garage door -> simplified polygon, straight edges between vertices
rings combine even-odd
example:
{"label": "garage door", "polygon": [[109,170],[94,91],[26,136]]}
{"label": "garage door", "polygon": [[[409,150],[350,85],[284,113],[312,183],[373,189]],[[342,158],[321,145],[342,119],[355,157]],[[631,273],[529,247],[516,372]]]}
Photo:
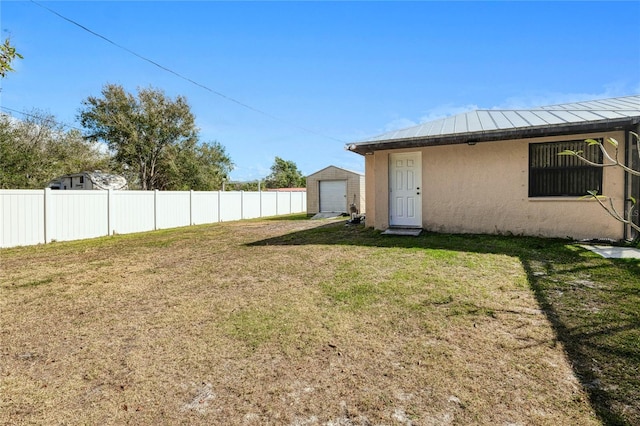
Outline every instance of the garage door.
{"label": "garage door", "polygon": [[320,212],[332,212],[347,213],[346,187],[346,180],[332,180],[328,181],[320,181]]}

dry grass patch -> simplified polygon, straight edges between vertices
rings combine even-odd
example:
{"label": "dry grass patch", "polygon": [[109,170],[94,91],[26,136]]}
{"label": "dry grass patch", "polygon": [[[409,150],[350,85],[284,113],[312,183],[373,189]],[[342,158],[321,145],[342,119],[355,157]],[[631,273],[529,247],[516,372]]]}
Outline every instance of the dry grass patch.
{"label": "dry grass patch", "polygon": [[[499,247],[495,250],[446,246],[444,236],[386,237],[360,227],[344,227],[343,222],[295,220],[267,220],[205,226],[1,251],[0,281],[0,424],[168,424],[401,425],[457,424],[586,425],[599,423],[552,327],[537,301],[521,258]],[[488,239],[499,246],[504,239]]]}

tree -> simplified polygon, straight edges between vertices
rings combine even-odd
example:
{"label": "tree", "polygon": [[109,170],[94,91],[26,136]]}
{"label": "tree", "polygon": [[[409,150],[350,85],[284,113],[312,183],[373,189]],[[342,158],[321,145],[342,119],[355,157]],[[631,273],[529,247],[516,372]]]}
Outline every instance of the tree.
{"label": "tree", "polygon": [[183,146],[171,147],[163,158],[160,169],[165,170],[164,177],[158,181],[159,189],[185,190],[189,189],[203,191],[221,189],[224,181],[228,179],[229,174],[234,166],[230,158],[226,153],[225,148],[217,142],[212,143],[188,144]]}
{"label": "tree", "polygon": [[302,187],[306,186],[306,179],[298,169],[296,164],[292,161],[288,161],[276,156],[274,163],[271,167],[271,173],[265,179],[265,184],[266,188],[289,188]]}
{"label": "tree", "polygon": [[[189,176],[180,169],[187,163],[214,167],[217,163],[207,163],[215,159],[213,152],[219,145],[205,145],[210,148],[198,148],[198,130],[195,125],[195,119],[185,97],[179,96],[174,99],[168,97],[160,90],[152,88],[139,89],[136,96],[126,92],[121,85],[107,84],[102,91],[102,97],[89,97],[85,100],[79,116],[82,124],[90,132],[88,137],[92,140],[105,142],[113,152],[115,161],[124,169],[128,169],[135,173],[137,182],[132,182],[144,190],[159,189],[173,189],[178,184],[175,180]],[[223,151],[220,157],[222,174],[232,165]],[[211,169],[198,175],[211,177]]]}
{"label": "tree", "polygon": [[5,77],[7,72],[15,71],[12,67],[12,63],[16,58],[23,59],[23,56],[16,51],[15,47],[12,46],[8,37],[0,47],[0,77],[3,78]]}
{"label": "tree", "polygon": [[251,181],[227,181],[224,188],[228,191],[251,191],[253,192],[261,190],[263,186],[261,180],[255,180]]}
{"label": "tree", "polygon": [[108,170],[109,156],[101,150],[99,146],[83,139],[79,131],[74,129],[66,131],[62,125],[58,124],[53,116],[39,111],[34,111],[24,120],[18,120],[4,114],[0,116],[0,157],[2,166],[0,168],[0,188],[7,189],[29,189],[44,188],[53,179],[64,174],[75,173],[86,170]]}
{"label": "tree", "polygon": [[[618,167],[630,176],[640,176],[640,170],[636,170],[619,161],[619,142],[614,138],[608,137],[605,141],[614,148],[614,156],[610,155],[602,141],[593,139],[586,139],[585,142],[590,146],[597,145],[603,154],[603,163],[594,162],[588,159],[583,155],[583,151],[565,150],[557,155],[562,155],[575,156],[585,163],[592,166],[604,168],[609,167]],[[637,202],[633,196],[627,199],[631,206],[622,213],[616,209],[612,199],[602,195],[598,195],[597,190],[589,190],[586,197],[597,201],[604,210],[611,216],[617,220],[631,227],[640,234],[640,226],[632,221]],[[631,136],[635,138],[637,149],[634,151],[640,160],[640,136],[634,132],[629,132]]]}

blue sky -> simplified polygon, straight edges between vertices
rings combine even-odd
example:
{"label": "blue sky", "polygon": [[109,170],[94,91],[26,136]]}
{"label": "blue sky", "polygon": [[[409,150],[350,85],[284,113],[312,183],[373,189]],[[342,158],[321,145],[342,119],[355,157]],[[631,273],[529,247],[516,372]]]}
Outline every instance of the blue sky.
{"label": "blue sky", "polygon": [[364,158],[344,150],[344,145],[391,130],[472,109],[519,108],[640,93],[640,32],[635,22],[640,14],[640,1],[538,2],[507,1],[445,2],[357,2],[81,1],[42,1],[43,5],[126,48],[224,96],[220,96],[153,65],[79,28],[32,2],[3,0],[0,5],[2,38],[9,37],[24,58],[15,64],[16,71],[2,80],[0,106],[30,113],[34,108],[54,114],[59,121],[78,127],[77,115],[83,98],[99,94],[105,83],[115,83],[134,93],[139,86],[163,89],[169,96],[186,95],[195,115],[202,141],[220,141],[234,161],[233,180],[251,180],[266,177],[276,155],[295,162],[305,175],[331,165],[363,172]]}

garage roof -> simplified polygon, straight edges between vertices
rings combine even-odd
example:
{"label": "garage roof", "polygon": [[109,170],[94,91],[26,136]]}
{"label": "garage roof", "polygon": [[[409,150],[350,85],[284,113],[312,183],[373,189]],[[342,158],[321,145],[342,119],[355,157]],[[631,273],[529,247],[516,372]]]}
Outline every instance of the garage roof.
{"label": "garage roof", "polygon": [[428,122],[408,128],[389,132],[346,146],[349,150],[362,154],[381,149],[388,149],[434,145],[489,141],[529,137],[558,135],[586,131],[608,130],[636,125],[640,122],[640,95],[545,106],[527,110],[476,110]]}
{"label": "garage roof", "polygon": [[364,174],[359,172],[354,171],[331,165],[326,167],[307,176],[307,178],[311,178],[316,175],[328,170],[329,169],[336,169],[344,173],[356,175],[360,176],[364,176]]}

